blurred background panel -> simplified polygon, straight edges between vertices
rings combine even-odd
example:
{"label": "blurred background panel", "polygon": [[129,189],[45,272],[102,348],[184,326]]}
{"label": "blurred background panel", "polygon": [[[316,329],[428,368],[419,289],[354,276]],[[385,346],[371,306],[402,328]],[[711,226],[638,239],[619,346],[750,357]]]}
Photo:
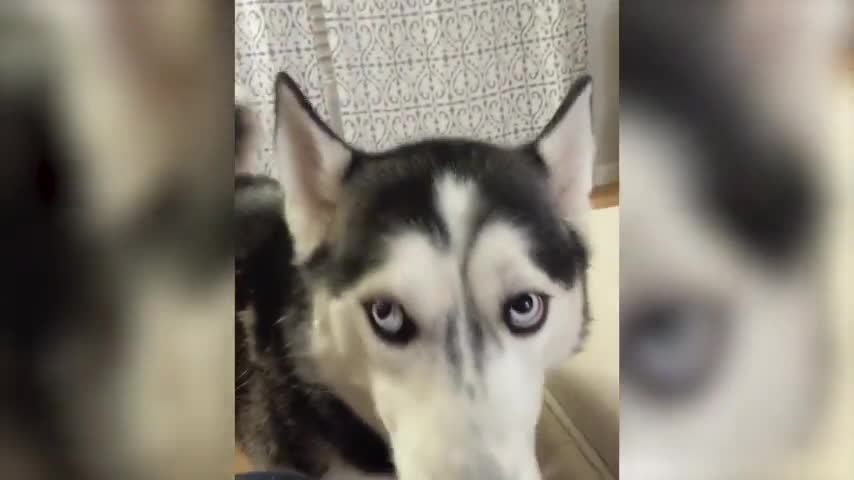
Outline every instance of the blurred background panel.
{"label": "blurred background panel", "polygon": [[108,0],[38,1],[2,3],[0,13],[0,209],[4,232],[0,239],[2,262],[0,306],[4,313],[0,331],[0,477],[20,479],[213,479],[231,475],[233,444],[233,277],[231,208],[233,177],[233,2],[201,0],[129,2]]}
{"label": "blurred background panel", "polygon": [[621,477],[631,480],[792,478],[840,480],[854,478],[852,427],[852,323],[850,293],[851,254],[852,168],[851,135],[854,129],[850,2],[834,0],[798,1],[739,0],[695,2],[640,0],[621,4],[620,33],[620,138],[621,186],[620,247]]}

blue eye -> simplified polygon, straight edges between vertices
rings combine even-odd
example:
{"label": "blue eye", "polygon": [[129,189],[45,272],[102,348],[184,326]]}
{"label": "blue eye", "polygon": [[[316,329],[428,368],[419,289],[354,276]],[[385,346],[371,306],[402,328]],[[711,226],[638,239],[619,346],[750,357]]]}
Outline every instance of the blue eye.
{"label": "blue eye", "polygon": [[403,344],[408,342],[415,336],[416,330],[415,325],[406,314],[403,308],[400,304],[394,302],[383,300],[375,300],[365,304],[364,307],[370,323],[374,331],[381,339],[390,343]]}
{"label": "blue eye", "polygon": [[504,321],[512,333],[517,334],[529,334],[534,332],[540,328],[544,322],[547,311],[547,297],[534,293],[526,292],[510,298],[505,304],[503,310]]}
{"label": "blue eye", "polygon": [[404,316],[402,308],[398,305],[394,303],[382,301],[378,301],[371,304],[370,309],[371,320],[377,325],[377,327],[390,334],[394,334],[400,331],[404,324]]}
{"label": "blue eye", "polygon": [[620,352],[621,374],[626,380],[653,394],[670,396],[692,391],[701,384],[720,362],[726,334],[726,320],[719,309],[714,306],[696,302],[650,302],[639,308],[626,308],[621,329]]}

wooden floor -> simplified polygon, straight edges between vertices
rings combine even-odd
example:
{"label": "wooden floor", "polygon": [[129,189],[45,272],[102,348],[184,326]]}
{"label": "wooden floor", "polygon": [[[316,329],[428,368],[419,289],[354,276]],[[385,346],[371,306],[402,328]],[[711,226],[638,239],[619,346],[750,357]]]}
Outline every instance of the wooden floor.
{"label": "wooden floor", "polygon": [[238,449],[236,452],[235,467],[235,474],[246,473],[252,471],[252,466],[250,462],[246,456]]}
{"label": "wooden floor", "polygon": [[591,195],[591,204],[594,209],[607,208],[617,206],[619,203],[619,182],[601,186],[594,189]]}

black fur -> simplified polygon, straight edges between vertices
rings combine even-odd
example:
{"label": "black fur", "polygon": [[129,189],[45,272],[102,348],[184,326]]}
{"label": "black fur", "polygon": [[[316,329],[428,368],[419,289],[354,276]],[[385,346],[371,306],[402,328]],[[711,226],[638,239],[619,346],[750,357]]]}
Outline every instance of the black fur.
{"label": "black fur", "polygon": [[[163,189],[147,194],[132,206],[141,216],[126,216],[106,227],[93,220],[94,211],[86,196],[92,186],[91,172],[100,165],[89,151],[76,149],[78,138],[60,113],[66,102],[58,88],[66,79],[47,61],[54,50],[41,42],[44,32],[18,17],[16,27],[2,33],[9,44],[0,43],[0,153],[0,220],[5,230],[0,240],[3,267],[0,271],[0,309],[5,317],[0,324],[0,434],[3,478],[56,479],[140,478],[135,461],[142,457],[127,441],[139,434],[123,424],[125,409],[115,399],[124,378],[134,374],[129,349],[139,347],[132,335],[138,320],[137,299],[150,293],[144,286],[152,273],[179,277],[194,286],[210,286],[212,274],[231,270],[231,219],[223,213],[231,200],[230,188],[219,199],[193,197],[186,189],[187,177],[229,182],[230,172],[207,168],[201,173],[178,168],[156,174]],[[23,66],[7,48],[25,44],[33,48]],[[198,129],[188,128],[191,135],[198,135]],[[129,169],[127,175],[142,174]],[[213,166],[222,159],[211,158]]]}
{"label": "black fur", "polygon": [[446,356],[450,364],[453,368],[454,377],[455,381],[460,382],[462,378],[460,373],[461,357],[462,356],[460,343],[459,327],[458,322],[455,320],[456,314],[450,314],[447,323],[447,329],[445,339],[445,344]]}
{"label": "black fur", "polygon": [[[438,244],[447,244],[447,228],[432,207],[432,176],[438,170],[448,170],[462,177],[477,177],[486,199],[481,212],[481,223],[498,218],[516,223],[529,231],[538,247],[532,254],[541,268],[556,280],[571,286],[587,267],[587,251],[574,232],[557,218],[546,194],[545,173],[535,162],[517,158],[525,153],[462,141],[444,142],[436,141],[403,148],[373,157],[360,157],[362,165],[347,182],[353,196],[362,202],[347,204],[348,217],[354,224],[339,244],[323,246],[304,266],[304,273],[292,265],[293,247],[279,204],[238,213],[237,252],[250,252],[237,260],[236,305],[240,311],[251,309],[255,311],[254,351],[263,361],[251,362],[244,333],[238,336],[236,392],[238,442],[261,437],[269,441],[268,459],[272,464],[293,466],[309,474],[323,474],[327,449],[332,449],[349,463],[367,472],[393,472],[388,445],[324,386],[304,377],[292,360],[291,335],[304,330],[299,322],[306,322],[305,278],[328,282],[333,291],[341,291],[383,259],[382,234],[405,225],[417,225],[432,233]],[[482,322],[473,320],[469,326],[475,352],[482,352],[484,343]],[[264,432],[249,429],[246,418],[254,408],[264,408]],[[270,179],[238,177],[235,187],[238,197],[241,190],[270,184]],[[449,356],[458,355],[459,344],[449,345]],[[407,161],[408,170],[396,169],[396,162]],[[482,356],[476,356],[476,365],[482,368]],[[589,318],[585,307],[585,330]]]}
{"label": "black fur", "polygon": [[448,231],[433,202],[434,181],[438,175],[449,173],[460,179],[469,179],[477,183],[482,200],[474,226],[476,231],[489,221],[501,220],[515,223],[531,235],[537,248],[531,253],[537,264],[555,280],[568,286],[572,285],[578,272],[586,268],[588,255],[585,248],[558,217],[548,191],[547,174],[542,163],[531,148],[507,149],[468,140],[432,140],[407,145],[379,154],[355,154],[352,168],[345,184],[348,198],[359,200],[345,204],[348,236],[334,246],[326,245],[321,256],[316,256],[314,266],[323,267],[333,292],[342,291],[383,259],[384,248],[383,239],[388,233],[402,227],[419,227],[432,235],[438,245],[448,245]]}
{"label": "black fur", "polygon": [[65,427],[67,421],[55,380],[46,368],[62,334],[72,327],[88,296],[85,288],[92,280],[83,240],[75,229],[68,207],[71,202],[68,155],[64,155],[51,109],[46,82],[39,81],[36,85],[0,85],[0,147],[3,153],[0,175],[4,183],[0,189],[0,219],[7,230],[0,237],[0,248],[3,253],[3,268],[0,272],[0,305],[5,317],[0,326],[0,408],[0,433],[7,438],[15,438],[20,452],[27,454],[22,462],[25,468],[34,462],[39,468],[33,470],[33,478],[83,478],[85,472],[71,451],[71,436]]}
{"label": "black fur", "polygon": [[[258,208],[251,212],[237,212],[238,229],[266,233],[263,237],[245,235],[238,231],[237,237],[253,242],[251,250],[238,245],[239,250],[250,253],[237,258],[236,305],[239,313],[252,309],[256,318],[254,331],[247,334],[254,338],[254,352],[249,351],[249,343],[239,321],[237,325],[236,428],[238,442],[245,446],[261,437],[266,440],[266,452],[247,452],[253,456],[265,456],[272,465],[290,465],[308,474],[321,476],[327,467],[328,451],[333,450],[347,462],[369,473],[388,473],[393,471],[388,448],[381,436],[365,424],[339,399],[322,386],[305,377],[296,367],[292,342],[301,342],[296,333],[304,331],[299,323],[307,321],[305,314],[309,308],[302,294],[305,288],[299,271],[292,264],[293,249],[291,238],[281,214],[281,205],[273,203],[267,209]],[[261,177],[240,176],[235,183],[236,194],[272,180]],[[253,424],[248,418],[257,414],[265,419],[261,424]],[[250,359],[253,352],[257,360]]]}

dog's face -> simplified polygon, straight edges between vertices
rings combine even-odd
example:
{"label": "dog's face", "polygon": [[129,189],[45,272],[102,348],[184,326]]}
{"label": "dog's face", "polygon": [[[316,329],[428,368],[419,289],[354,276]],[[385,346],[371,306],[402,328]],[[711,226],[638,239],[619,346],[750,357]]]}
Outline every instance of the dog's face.
{"label": "dog's face", "polygon": [[756,478],[751,474],[783,459],[813,424],[826,377],[823,322],[812,254],[819,203],[811,168],[817,159],[800,156],[805,145],[776,127],[743,96],[753,93],[712,55],[675,34],[680,31],[660,19],[659,11],[636,6],[621,11],[621,95],[620,146],[623,183],[621,191],[621,429],[621,476],[630,479],[713,479]]}
{"label": "dog's face", "polygon": [[590,80],[578,81],[555,118],[536,142],[512,150],[470,141],[428,141],[377,154],[366,154],[350,148],[319,121],[290,79],[281,74],[277,83],[276,154],[284,173],[285,209],[298,263],[308,280],[313,316],[306,353],[315,359],[319,374],[367,420],[376,419],[390,439],[398,474],[402,479],[443,478],[539,479],[534,449],[534,433],[541,406],[545,371],[580,347],[587,321],[585,282],[587,254],[581,232],[589,195],[594,146],[590,124]]}
{"label": "dog's face", "polygon": [[[728,222],[748,209],[752,222],[783,221],[791,231],[774,235],[802,235],[810,222],[796,211],[801,207],[788,202],[810,201],[770,186],[776,182],[801,181],[775,177],[793,174],[782,169],[766,177],[755,195],[775,200],[741,205],[740,210],[728,211],[723,205],[712,206],[709,197],[697,185],[710,180],[696,166],[709,152],[679,142],[687,134],[682,125],[624,105],[621,115],[621,148],[625,177],[633,179],[622,187],[621,238],[621,471],[628,479],[700,479],[744,478],[736,475],[772,464],[798,440],[802,440],[816,410],[824,376],[821,321],[815,279],[805,258],[804,245],[795,246],[782,257],[768,257],[768,250],[776,248],[757,237],[747,237]],[[733,188],[740,181],[732,177]]]}

